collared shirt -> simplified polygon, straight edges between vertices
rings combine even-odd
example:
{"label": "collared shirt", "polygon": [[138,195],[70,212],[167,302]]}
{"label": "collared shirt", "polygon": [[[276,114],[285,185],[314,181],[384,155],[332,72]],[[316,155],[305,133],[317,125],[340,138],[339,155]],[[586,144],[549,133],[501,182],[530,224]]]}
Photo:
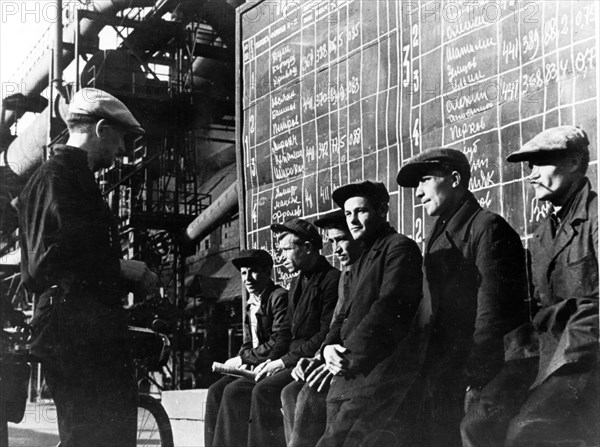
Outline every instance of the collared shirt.
{"label": "collared shirt", "polygon": [[250,294],[247,303],[247,309],[250,322],[250,329],[252,341],[252,347],[256,349],[259,345],[258,328],[258,321],[256,315],[260,308],[261,301],[260,297],[254,294]]}

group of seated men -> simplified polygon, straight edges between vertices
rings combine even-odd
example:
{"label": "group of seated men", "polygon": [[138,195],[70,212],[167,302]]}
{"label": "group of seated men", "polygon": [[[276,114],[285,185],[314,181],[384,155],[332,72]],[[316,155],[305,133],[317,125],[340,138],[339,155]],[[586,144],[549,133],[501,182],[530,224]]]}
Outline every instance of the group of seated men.
{"label": "group of seated men", "polygon": [[[507,158],[508,162],[522,162],[537,200],[550,202],[551,210],[528,241],[529,257],[517,232],[499,215],[482,208],[468,188],[471,168],[463,152],[448,148],[431,148],[408,160],[399,171],[397,181],[401,187],[413,188],[427,215],[437,218],[425,242],[424,256],[415,241],[397,232],[387,221],[389,194],[383,184],[369,180],[336,188],[331,197],[340,209],[312,223],[299,219],[270,225],[285,259],[282,265],[296,275],[287,291],[271,281],[272,257],[264,250],[243,250],[234,261],[247,291],[243,347],[225,365],[254,370],[255,380],[225,376],[209,388],[205,416],[205,442],[208,447],[355,447],[359,446],[472,447],[599,446],[600,442],[598,312],[598,253],[597,197],[586,176],[589,160],[589,141],[583,129],[565,125],[543,131]],[[323,229],[344,271],[338,271],[320,253],[323,239],[316,227]]]}

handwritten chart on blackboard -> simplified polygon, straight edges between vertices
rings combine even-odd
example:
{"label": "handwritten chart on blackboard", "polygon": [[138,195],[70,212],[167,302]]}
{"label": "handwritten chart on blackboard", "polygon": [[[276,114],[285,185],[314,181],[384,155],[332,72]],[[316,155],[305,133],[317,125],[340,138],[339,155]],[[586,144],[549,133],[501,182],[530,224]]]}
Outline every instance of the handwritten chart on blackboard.
{"label": "handwritten chart on blackboard", "polygon": [[[464,151],[472,165],[470,186],[481,205],[503,215],[526,241],[548,207],[536,201],[525,182],[522,165],[505,163],[506,156],[543,129],[568,123],[582,126],[590,136],[592,154],[589,175],[596,189],[597,183],[598,88],[597,57],[599,7],[595,1],[481,2],[366,0],[329,1],[263,1],[244,5],[238,12],[239,75],[238,97],[240,125],[239,155],[243,197],[243,226],[246,246],[268,249],[280,261],[269,224],[298,216],[313,220],[334,208],[330,193],[340,185],[368,178],[384,182],[390,191],[390,222],[400,231],[422,244],[433,224],[414,196],[414,190],[399,188],[395,180],[399,168],[405,160],[429,147],[446,146]],[[287,280],[284,270],[276,269],[280,279]]]}

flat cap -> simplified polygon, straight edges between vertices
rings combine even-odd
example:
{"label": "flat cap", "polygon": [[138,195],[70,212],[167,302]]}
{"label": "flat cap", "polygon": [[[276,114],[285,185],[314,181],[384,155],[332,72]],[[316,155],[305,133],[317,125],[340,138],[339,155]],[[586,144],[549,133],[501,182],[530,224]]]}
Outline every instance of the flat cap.
{"label": "flat cap", "polygon": [[243,267],[259,266],[264,267],[271,269],[273,265],[273,261],[271,255],[267,251],[259,249],[248,249],[246,250],[241,250],[238,255],[231,261],[234,266],[239,270]]}
{"label": "flat cap", "polygon": [[322,238],[315,226],[306,220],[298,218],[294,218],[283,223],[273,223],[270,227],[273,232],[278,233],[289,232],[296,235],[305,241],[311,242],[313,246],[319,249],[322,248]]}
{"label": "flat cap", "polygon": [[320,228],[325,229],[335,228],[343,230],[348,231],[348,228],[344,212],[340,209],[336,209],[336,210],[327,214],[314,222],[314,225]]}
{"label": "flat cap", "polygon": [[104,91],[93,88],[83,88],[76,93],[71,100],[68,110],[68,114],[78,114],[92,116],[105,119],[111,122],[121,126],[128,132],[138,134],[145,134],[144,130],[127,107],[118,99],[112,95]]}
{"label": "flat cap", "polygon": [[384,184],[380,182],[373,182],[369,180],[366,180],[361,182],[353,183],[342,186],[333,191],[332,196],[333,200],[342,210],[347,199],[354,197],[367,197],[373,204],[389,203],[389,194]]}
{"label": "flat cap", "polygon": [[563,152],[580,151],[588,151],[589,141],[586,133],[580,127],[568,125],[550,128],[538,134],[521,147],[519,151],[514,152],[507,157],[507,161],[512,162],[518,162],[532,160],[537,158],[550,156],[559,155]]}
{"label": "flat cap", "polygon": [[456,149],[444,147],[437,147],[428,149],[413,157],[406,161],[400,170],[397,177],[397,181],[400,186],[407,187],[414,187],[418,186],[420,177],[432,169],[441,168],[448,168],[458,171],[464,184],[467,184],[470,178],[470,165],[468,160],[464,153]]}

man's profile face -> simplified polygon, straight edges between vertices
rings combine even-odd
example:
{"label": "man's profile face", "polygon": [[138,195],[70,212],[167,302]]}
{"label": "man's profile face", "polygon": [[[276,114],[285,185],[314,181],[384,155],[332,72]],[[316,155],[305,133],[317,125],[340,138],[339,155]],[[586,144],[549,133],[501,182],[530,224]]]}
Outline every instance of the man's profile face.
{"label": "man's profile face", "polygon": [[552,202],[566,194],[572,182],[572,175],[567,162],[568,157],[558,158],[553,158],[539,159],[527,162],[528,179],[535,193],[536,198],[541,201],[548,201]]}
{"label": "man's profile face", "polygon": [[302,270],[307,264],[308,252],[308,248],[305,243],[293,234],[289,233],[279,240],[279,246],[285,257],[284,266],[291,274]]}
{"label": "man's profile face", "polygon": [[125,151],[125,131],[119,127],[107,124],[101,125],[100,134],[100,140],[101,146],[98,155],[98,161],[97,165],[99,169],[111,167],[117,158],[123,155]]}
{"label": "man's profile face", "polygon": [[354,240],[351,234],[347,231],[335,228],[329,228],[327,231],[327,237],[332,246],[332,249],[341,264],[345,267],[354,263],[360,254],[361,250],[360,247],[360,243]]}
{"label": "man's profile face", "polygon": [[346,200],[344,204],[344,210],[348,227],[352,235],[355,240],[363,240],[374,239],[378,230],[385,221],[386,210],[375,208],[367,198],[359,196],[355,196]]}
{"label": "man's profile face", "polygon": [[256,266],[240,267],[241,280],[249,294],[259,295],[264,290],[268,283],[270,278],[270,271],[266,267]]}
{"label": "man's profile face", "polygon": [[439,216],[445,212],[452,204],[456,191],[452,185],[454,180],[451,175],[445,175],[441,171],[433,170],[422,175],[416,188],[416,196],[420,201],[429,216]]}

